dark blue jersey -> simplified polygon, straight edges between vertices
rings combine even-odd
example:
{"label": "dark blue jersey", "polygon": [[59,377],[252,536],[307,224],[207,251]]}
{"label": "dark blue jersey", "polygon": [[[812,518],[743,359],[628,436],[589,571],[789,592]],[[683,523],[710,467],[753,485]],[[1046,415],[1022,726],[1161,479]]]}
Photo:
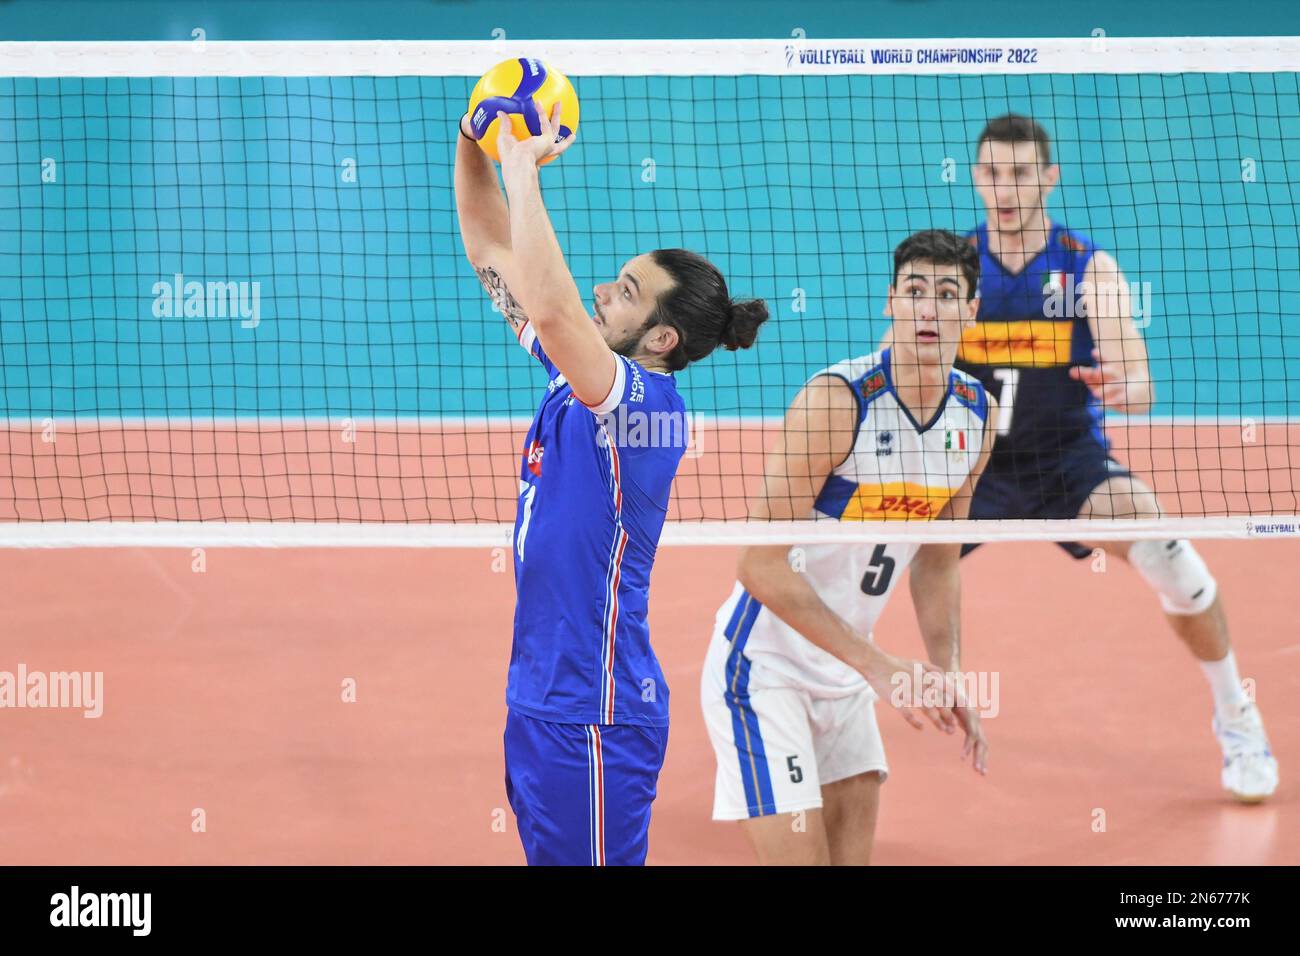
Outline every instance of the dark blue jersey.
{"label": "dark blue jersey", "polygon": [[521,344],[542,363],[549,376],[546,392],[525,439],[514,541],[517,602],[506,701],[511,709],[538,719],[561,723],[668,725],[668,689],[650,644],[647,617],[649,579],[670,496],[671,485],[687,444],[685,408],[672,375],[647,371],[637,363],[618,355],[616,379],[607,399],[594,409],[581,403],[526,324],[520,335]]}
{"label": "dark blue jersey", "polygon": [[1001,424],[988,470],[1031,468],[1037,470],[1081,439],[1094,439],[1105,448],[1100,405],[1085,384],[1070,378],[1069,369],[1077,365],[1093,366],[1094,341],[1079,292],[1096,247],[1086,238],[1053,223],[1045,246],[1019,273],[1010,272],[989,250],[987,224],[982,224],[967,238],[978,248],[981,260],[980,301],[976,326],[965,331],[955,366],[975,376],[997,397],[1001,408]]}

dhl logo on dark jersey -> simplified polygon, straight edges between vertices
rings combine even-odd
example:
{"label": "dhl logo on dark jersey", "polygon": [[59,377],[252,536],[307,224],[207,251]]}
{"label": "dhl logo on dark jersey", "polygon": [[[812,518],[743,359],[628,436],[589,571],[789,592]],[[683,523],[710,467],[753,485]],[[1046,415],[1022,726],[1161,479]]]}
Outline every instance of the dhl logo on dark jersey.
{"label": "dhl logo on dark jersey", "polygon": [[958,354],[959,359],[968,363],[995,366],[1051,367],[1071,364],[1073,321],[1033,320],[1008,322],[993,321],[981,322],[964,332]]}
{"label": "dhl logo on dark jersey", "polygon": [[930,520],[935,518],[954,495],[956,489],[927,486],[909,482],[889,482],[882,484],[866,484],[860,485],[840,516],[841,520]]}

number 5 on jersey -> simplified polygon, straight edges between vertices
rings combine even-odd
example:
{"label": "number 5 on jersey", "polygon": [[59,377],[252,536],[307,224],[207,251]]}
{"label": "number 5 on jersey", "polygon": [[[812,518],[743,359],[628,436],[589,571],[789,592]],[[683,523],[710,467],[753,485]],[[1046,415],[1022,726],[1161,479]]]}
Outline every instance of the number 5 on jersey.
{"label": "number 5 on jersey", "polygon": [[861,591],[865,594],[871,596],[879,596],[884,594],[888,591],[896,565],[895,559],[886,556],[886,545],[876,545],[861,583]]}

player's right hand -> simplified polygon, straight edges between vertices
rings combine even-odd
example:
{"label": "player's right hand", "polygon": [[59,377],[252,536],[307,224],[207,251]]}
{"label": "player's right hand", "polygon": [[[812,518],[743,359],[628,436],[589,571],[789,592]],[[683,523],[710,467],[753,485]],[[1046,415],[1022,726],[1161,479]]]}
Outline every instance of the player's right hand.
{"label": "player's right hand", "polygon": [[538,117],[541,134],[520,140],[516,137],[506,112],[498,111],[497,115],[500,120],[498,138],[498,153],[501,158],[503,172],[510,164],[521,163],[539,165],[543,160],[559,156],[572,145],[576,137],[576,131],[561,139],[557,139],[556,132],[560,126],[562,104],[557,101],[549,118],[539,110]]}
{"label": "player's right hand", "polygon": [[961,698],[960,691],[951,677],[934,664],[918,660],[894,657],[876,648],[875,659],[860,671],[877,694],[892,705],[908,723],[918,730],[924,729],[926,719],[937,728],[947,733],[955,733],[962,722],[956,711],[964,702]]}

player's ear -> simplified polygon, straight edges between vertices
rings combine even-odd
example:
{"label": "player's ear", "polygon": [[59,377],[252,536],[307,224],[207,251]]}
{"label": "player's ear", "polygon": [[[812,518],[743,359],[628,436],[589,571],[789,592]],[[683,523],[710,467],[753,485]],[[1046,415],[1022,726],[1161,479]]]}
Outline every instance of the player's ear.
{"label": "player's ear", "polygon": [[889,286],[884,309],[882,314],[888,318],[893,318],[893,310],[892,305],[894,293],[895,291],[893,283]]}
{"label": "player's ear", "polygon": [[679,345],[680,337],[677,331],[673,326],[666,324],[660,324],[655,326],[648,332],[642,342],[642,349],[656,355],[665,355],[670,353]]}
{"label": "player's ear", "polygon": [[1051,191],[1059,183],[1060,171],[1059,165],[1053,164],[1046,168],[1043,174],[1043,183],[1046,191]]}
{"label": "player's ear", "polygon": [[973,328],[977,323],[977,316],[981,299],[979,295],[967,300],[967,312],[965,321],[963,323],[963,328]]}

